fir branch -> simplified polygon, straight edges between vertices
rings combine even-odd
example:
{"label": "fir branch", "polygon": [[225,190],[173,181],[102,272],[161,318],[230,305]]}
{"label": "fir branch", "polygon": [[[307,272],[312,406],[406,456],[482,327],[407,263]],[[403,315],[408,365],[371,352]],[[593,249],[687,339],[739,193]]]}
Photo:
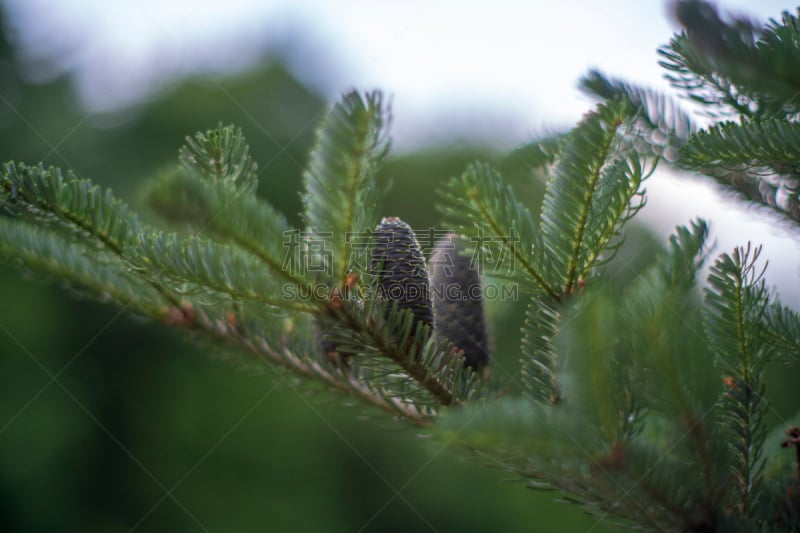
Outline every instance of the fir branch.
{"label": "fir branch", "polygon": [[627,518],[654,531],[716,531],[718,520],[716,509],[703,502],[702,491],[694,465],[680,460],[668,451],[654,447],[652,443],[643,438],[636,438],[622,447],[613,447],[593,465],[594,480],[591,495],[597,506],[609,513]]}
{"label": "fir branch", "polygon": [[[644,274],[616,292],[586,283],[621,244],[623,226],[645,202],[642,184],[648,173],[641,157],[666,153],[677,165],[707,173],[754,200],[782,209],[800,221],[795,179],[800,173],[800,133],[796,132],[800,22],[790,14],[762,29],[742,19],[725,18],[703,1],[687,0],[675,4],[686,32],[661,51],[674,83],[714,113],[738,112],[741,124],[721,124],[695,135],[691,121],[666,96],[592,72],[582,84],[607,101],[569,133],[527,145],[500,163],[525,173],[551,172],[539,224],[497,170],[478,163],[450,182],[444,194],[462,236],[478,233],[468,251],[482,252],[497,244],[519,270],[502,272],[530,288],[534,298],[526,313],[521,364],[528,397],[492,399],[478,370],[488,359],[484,330],[467,356],[453,341],[433,336],[429,301],[374,293],[395,283],[420,289],[429,283],[423,257],[408,226],[386,218],[372,241],[394,244],[373,256],[372,271],[362,279],[350,271],[359,233],[373,227],[377,168],[387,149],[388,109],[380,93],[348,94],[331,110],[320,130],[305,176],[305,233],[292,231],[281,214],[255,196],[258,176],[241,131],[225,126],[191,137],[180,153],[181,168],[155,183],[150,199],[168,221],[186,222],[202,236],[167,235],[143,223],[112,193],[54,169],[8,164],[0,176],[0,207],[13,216],[0,219],[0,256],[8,256],[203,339],[226,344],[226,352],[245,353],[302,378],[462,444],[475,455],[529,480],[532,487],[557,488],[601,518],[610,513],[645,527],[679,531],[737,531],[789,529],[798,525],[797,466],[767,450],[763,370],[768,361],[796,362],[800,353],[800,315],[776,302],[755,266],[760,249],[742,248],[721,256],[711,269],[702,307],[694,283],[706,257],[707,226],[701,220],[676,230],[667,249]],[[318,237],[332,257],[325,274],[307,276],[300,263],[312,253]],[[800,430],[793,428],[787,446],[798,445]],[[706,336],[693,336],[702,316]],[[482,310],[470,318],[481,328]]]}
{"label": "fir branch", "polygon": [[59,168],[50,167],[46,171],[42,165],[32,166],[10,162],[5,165],[0,180],[0,205],[11,212],[30,215],[43,224],[50,225],[68,231],[85,240],[89,244],[105,248],[118,255],[122,255],[124,248],[135,242],[137,237],[145,228],[138,216],[131,212],[126,204],[114,196],[111,190],[103,190],[89,180],[77,179],[71,172],[64,177]]}
{"label": "fir branch", "polygon": [[764,460],[762,456],[766,430],[764,424],[767,408],[763,397],[765,389],[758,379],[751,379],[749,383],[734,378],[726,383],[727,391],[720,403],[723,410],[723,420],[727,427],[726,433],[729,437],[729,450],[733,457],[731,472],[734,482],[734,492],[733,499],[735,507],[742,516],[749,517],[756,509],[765,487],[763,480]]}
{"label": "fir branch", "polygon": [[686,35],[675,35],[669,43],[658,50],[663,59],[658,64],[669,72],[664,76],[672,85],[687,95],[691,100],[704,106],[707,114],[713,117],[727,116],[733,113],[743,116],[752,116],[756,105],[748,96],[741,94],[732,81],[718,72],[713,60],[694,48]]}
{"label": "fir branch", "polygon": [[607,101],[623,98],[630,102],[633,107],[641,111],[636,115],[641,129],[648,132],[643,139],[650,152],[656,155],[665,157],[669,161],[674,161],[677,157],[676,151],[696,129],[692,120],[673,99],[659,92],[606,76],[596,70],[592,70],[580,80],[580,87],[586,92]]}
{"label": "fir branch", "polygon": [[299,289],[307,287],[311,282],[305,279],[304,270],[299,263],[301,256],[299,233],[292,231],[283,216],[267,203],[250,194],[246,194],[226,183],[215,183],[199,178],[195,173],[178,173],[166,174],[150,184],[147,195],[149,203],[161,216],[169,221],[187,223],[201,233],[210,233],[225,242],[231,243],[257,257],[274,277],[280,278]]}
{"label": "fir branch", "polygon": [[547,406],[536,404],[521,398],[504,398],[491,402],[466,406],[462,409],[447,411],[437,422],[433,432],[443,440],[454,441],[465,447],[481,450],[488,456],[516,463],[516,471],[571,492],[579,493],[580,482],[570,474],[580,470],[588,459],[602,452],[602,446],[582,424],[580,418],[567,409],[550,410]]}
{"label": "fir branch", "polygon": [[796,363],[800,361],[800,314],[775,301],[770,304],[766,309],[762,320],[765,338],[771,351],[770,360]]}
{"label": "fir branch", "polygon": [[769,207],[795,223],[800,223],[800,203],[796,189],[796,181],[800,171],[800,129],[795,123],[784,120],[761,120],[741,124],[728,122],[715,125],[694,135],[681,150],[680,166],[711,176],[720,184],[749,200]]}
{"label": "fir branch", "polygon": [[690,223],[690,227],[678,226],[675,231],[668,239],[668,249],[654,265],[653,270],[664,285],[672,289],[679,289],[688,290],[695,285],[698,273],[706,259],[706,243],[709,232],[708,224],[705,220],[698,218]]}
{"label": "fir branch", "polygon": [[[672,527],[676,532],[692,513],[695,494],[685,485],[691,478],[691,470],[644,445],[610,450],[582,421],[582,417],[566,405],[556,410],[519,399],[506,398],[502,400],[448,412],[434,425],[434,435],[445,441],[455,441],[482,463],[491,464],[530,480],[532,488],[557,489],[568,493],[561,501],[581,505],[587,512],[605,518],[609,513],[657,528]],[[675,476],[676,471],[683,472],[683,476]]]}
{"label": "fir branch", "polygon": [[304,174],[306,190],[303,197],[306,225],[310,232],[317,234],[329,244],[333,259],[330,272],[335,283],[343,283],[353,250],[352,235],[367,231],[374,226],[373,212],[377,198],[377,186],[374,178],[381,161],[389,146],[387,131],[390,120],[390,112],[382,94],[376,91],[365,95],[354,92],[348,93],[331,109],[318,132],[315,146],[311,153],[307,170]]}
{"label": "fir branch", "polygon": [[[354,370],[326,365],[317,360],[313,353],[317,346],[308,342],[307,330],[297,331],[293,324],[288,331],[276,332],[275,319],[268,322],[241,320],[226,312],[221,316],[216,316],[215,309],[204,306],[197,309],[196,319],[191,324],[180,324],[202,339],[222,344],[226,349],[249,354],[270,365],[285,368],[308,384],[319,383],[334,393],[353,398],[418,427],[429,427],[435,414],[432,410],[420,406],[406,399],[396,397],[380,383],[374,384]],[[298,341],[304,341],[305,347],[294,346]],[[297,315],[293,315],[292,323],[296,322]]]}
{"label": "fir branch", "polygon": [[451,179],[441,194],[453,207],[438,207],[462,234],[470,236],[465,248],[471,252],[497,244],[508,257],[508,261],[497,261],[496,266],[509,268],[510,272],[495,271],[500,276],[512,276],[536,292],[541,292],[557,302],[561,297],[557,287],[551,284],[552,275],[547,269],[545,253],[540,234],[536,229],[533,217],[528,209],[516,199],[513,189],[505,184],[502,177],[487,164],[475,162],[462,176]]}
{"label": "fir branch", "polygon": [[766,355],[761,343],[759,324],[767,308],[769,301],[763,278],[764,267],[761,271],[756,270],[756,263],[761,251],[761,247],[752,248],[748,246],[734,249],[733,254],[722,254],[715,263],[709,275],[709,287],[705,291],[707,305],[710,311],[707,316],[707,332],[715,350],[715,354],[724,369],[745,378],[760,370],[766,361]]}
{"label": "fir branch", "polygon": [[776,98],[786,101],[789,105],[782,109],[787,112],[797,108],[798,90],[800,90],[800,76],[797,72],[796,66],[800,61],[800,19],[794,14],[784,11],[781,16],[780,21],[770,20],[763,29],[757,45],[760,56],[765,64],[769,65],[773,79],[763,81],[776,84],[779,89],[784,89],[780,94],[776,94]]}
{"label": "fir branch", "polygon": [[710,168],[719,169],[723,171],[760,170],[766,167],[777,173],[800,173],[800,127],[797,123],[774,119],[743,123],[725,122],[717,124],[692,136],[682,151],[681,164],[700,170]]}
{"label": "fir branch", "polygon": [[[15,209],[36,215],[37,219],[56,224],[56,229],[69,229],[96,246],[95,234],[99,234],[101,250],[92,250],[89,244],[69,243],[68,238],[60,234],[26,226],[21,221],[4,219],[2,249],[21,257],[35,267],[45,268],[92,290],[101,291],[121,301],[130,296],[131,308],[181,327],[200,328],[228,341],[235,340],[306,377],[315,379],[420,426],[428,426],[430,414],[358,379],[323,368],[319,362],[296,355],[287,348],[275,349],[264,339],[259,343],[249,337],[241,336],[229,322],[230,318],[211,320],[212,306],[181,305],[176,297],[166,301],[170,306],[147,303],[163,295],[152,286],[161,286],[164,278],[173,279],[190,291],[197,291],[216,299],[215,293],[227,293],[232,300],[251,301],[286,307],[288,302],[272,299],[282,293],[271,279],[264,276],[257,260],[229,247],[195,237],[182,239],[176,235],[165,235],[148,230],[131,214],[128,226],[113,217],[128,215],[127,207],[106,191],[104,195],[88,181],[64,180],[55,168],[49,171],[22,166],[25,180],[10,171],[4,189],[10,196],[5,199]],[[128,273],[129,262],[139,267],[138,276]],[[185,315],[180,318],[170,317],[171,308]],[[416,369],[418,375],[424,375],[421,367]],[[425,375],[432,384],[434,379]]]}
{"label": "fir branch", "polygon": [[[630,378],[634,370],[633,362],[629,360],[623,365],[618,364],[620,358],[626,356],[625,352],[616,348],[619,337],[614,314],[607,311],[618,303],[603,291],[589,289],[582,300],[571,302],[564,311],[558,334],[552,338],[553,347],[560,357],[558,386],[560,392],[569,403],[572,410],[585,421],[587,428],[595,434],[595,438],[611,446],[620,445],[625,442],[629,417],[634,415],[624,400],[631,388]],[[614,375],[620,366],[626,366],[630,372]]]}
{"label": "fir branch", "polygon": [[708,227],[703,219],[697,219],[689,227],[679,226],[670,237],[667,250],[659,255],[653,265],[638,278],[624,295],[620,351],[636,354],[632,366],[635,401],[654,416],[663,416],[670,420],[669,425],[659,429],[660,437],[668,436],[681,442],[685,438],[693,455],[689,461],[702,475],[704,507],[708,509],[716,509],[721,494],[718,463],[707,420],[712,410],[712,399],[702,392],[717,389],[718,381],[709,382],[705,377],[715,373],[702,338],[694,328],[701,318],[695,287],[698,273],[706,260]]}
{"label": "fir branch", "polygon": [[[330,310],[332,318],[340,321],[350,330],[346,338],[339,339],[336,343],[340,350],[361,355],[365,358],[379,361],[383,358],[394,363],[400,371],[419,384],[421,392],[431,397],[436,404],[447,407],[459,405],[478,392],[476,374],[464,366],[462,357],[454,357],[458,350],[450,341],[433,339],[429,325],[417,320],[411,310],[398,308],[397,302],[380,302],[371,298],[366,309],[362,309],[350,302],[345,302],[337,309]],[[359,359],[363,365],[364,359]]]}
{"label": "fir branch", "polygon": [[770,301],[762,277],[763,271],[756,271],[756,264],[761,248],[752,249],[749,245],[745,248],[736,248],[732,255],[724,254],[717,259],[709,275],[709,286],[706,290],[706,329],[714,355],[722,371],[726,389],[720,401],[725,426],[724,431],[729,437],[730,450],[733,456],[731,472],[735,480],[734,501],[739,513],[748,517],[758,500],[762,488],[762,474],[764,463],[761,456],[766,432],[764,419],[766,408],[761,380],[761,372],[768,358],[760,324]]}
{"label": "fir branch", "polygon": [[[127,251],[137,240],[140,234],[149,230],[123,201],[115,197],[110,189],[103,190],[88,180],[78,179],[70,173],[64,178],[60,169],[51,167],[46,170],[41,164],[35,167],[11,162],[5,165],[3,173],[0,177],[0,205],[9,212],[31,217],[40,224],[69,234],[95,249],[108,251],[124,261],[130,260]],[[176,309],[181,309],[183,305],[171,289],[155,280],[150,280],[148,284]]]}
{"label": "fir branch", "polygon": [[658,50],[664,59],[660,64],[670,72],[668,79],[692,99],[707,106],[711,115],[726,114],[729,109],[744,117],[761,118],[792,115],[799,110],[798,99],[800,80],[795,67],[800,56],[800,34],[797,17],[784,12],[781,22],[773,21],[764,28],[743,17],[721,15],[710,3],[694,0],[686,0],[676,3],[676,15],[687,31],[671,39],[670,44]]}
{"label": "fir branch", "polygon": [[204,133],[197,133],[194,137],[186,136],[186,144],[179,150],[179,159],[183,167],[188,171],[197,173],[204,179],[219,185],[228,185],[244,194],[254,194],[258,185],[257,165],[249,155],[249,147],[246,142],[241,129],[230,126],[220,126],[216,129],[210,130]]}
{"label": "fir branch", "polygon": [[[177,236],[147,235],[135,249],[137,253],[130,254],[130,242],[141,228],[136,217],[130,217],[135,222],[128,225],[115,221],[112,215],[128,215],[127,208],[108,193],[98,199],[101,190],[84,181],[65,182],[57,170],[30,169],[23,166],[23,172],[30,172],[34,179],[8,179],[6,190],[13,191],[13,207],[20,208],[23,200],[28,201],[27,210],[49,221],[49,215],[56,215],[73,230],[81,229],[93,236],[99,228],[108,251],[99,251],[78,242],[71,243],[61,234],[43,230],[18,220],[0,219],[0,250],[5,254],[18,256],[33,267],[46,270],[91,290],[96,294],[109,296],[135,310],[157,318],[168,319],[169,310],[161,294],[140,278],[129,273],[127,259],[149,264],[155,277],[167,276],[191,284],[198,290],[216,289],[244,300],[249,298],[264,303],[268,295],[280,293],[273,287],[252,286],[255,281],[265,279],[254,261],[221,245],[195,238],[181,240]],[[177,320],[170,323],[212,334],[216,338],[241,345],[258,355],[292,370],[301,376],[319,381],[336,390],[353,396],[421,427],[429,426],[431,414],[365,383],[356,376],[325,368],[312,359],[294,354],[287,346],[274,347],[270,342],[253,334],[252,328],[245,337],[232,325],[231,318],[212,320],[209,306],[191,307],[192,321]],[[97,206],[97,221],[88,219],[86,206]],[[109,205],[111,214],[103,216]]]}
{"label": "fir branch", "polygon": [[330,389],[346,395],[350,395],[389,414],[403,419],[418,427],[430,427],[434,413],[409,401],[394,396],[384,388],[374,386],[355,372],[349,372],[345,369],[326,367],[309,356],[299,356],[285,346],[277,347],[265,339],[248,337],[239,339],[245,347],[257,355],[288,369],[300,377],[321,382]]}
{"label": "fir branch", "polygon": [[706,226],[695,225],[691,233],[685,228],[679,227],[669,250],[643,275],[634,283],[626,296],[624,320],[630,331],[622,336],[625,349],[637,354],[642,367],[657,370],[655,374],[646,372],[639,376],[638,389],[652,408],[664,413],[680,413],[681,431],[690,429],[708,409],[709,405],[702,401],[698,392],[709,385],[701,380],[710,369],[705,360],[696,354],[704,348],[692,341],[703,336],[695,328],[695,323],[700,319],[694,286],[696,276],[705,259],[703,246]]}
{"label": "fir branch", "polygon": [[634,150],[626,144],[624,137],[635,112],[625,101],[615,101],[590,114],[569,135],[561,151],[552,177],[548,183],[541,218],[541,231],[544,243],[558,276],[557,284],[568,296],[582,282],[604,252],[613,254],[614,248],[613,239],[618,236],[623,224],[634,215],[644,203],[640,186],[645,176],[640,160]]}
{"label": "fir branch", "polygon": [[145,282],[131,274],[124,263],[116,255],[106,252],[100,252],[77,242],[71,242],[58,234],[19,220],[0,217],[0,256],[17,257],[34,270],[47,272],[78,287],[88,289],[94,296],[104,300],[110,299],[134,311],[153,317],[164,317],[167,310],[167,302],[162,295]]}
{"label": "fir branch", "polygon": [[559,363],[559,356],[553,345],[553,340],[558,331],[558,324],[560,315],[555,306],[544,300],[540,300],[529,303],[523,329],[521,371],[526,390],[536,402],[548,402],[554,405],[561,401],[562,394],[559,388],[557,370]]}
{"label": "fir branch", "polygon": [[271,307],[307,311],[320,310],[324,304],[313,299],[314,293],[287,294],[274,277],[264,275],[262,266],[255,258],[240,250],[199,237],[183,238],[176,234],[155,233],[142,236],[131,258],[132,263],[150,276],[157,278],[165,277],[174,280],[178,285],[185,284],[187,291],[208,289],[226,295],[234,301],[254,301]]}

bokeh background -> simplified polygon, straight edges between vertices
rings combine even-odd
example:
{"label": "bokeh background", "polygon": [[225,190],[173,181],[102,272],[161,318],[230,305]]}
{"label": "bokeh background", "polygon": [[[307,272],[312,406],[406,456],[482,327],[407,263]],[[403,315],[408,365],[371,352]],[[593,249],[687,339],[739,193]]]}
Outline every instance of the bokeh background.
{"label": "bokeh background", "polygon": [[[347,88],[382,88],[394,95],[395,147],[382,172],[396,184],[382,209],[420,229],[438,225],[434,187],[477,158],[498,162],[534,206],[542,194],[541,184],[520,172],[507,152],[529,138],[566,129],[593,105],[574,86],[589,67],[662,88],[655,50],[674,30],[663,3],[645,2],[494,2],[482,8],[465,2],[412,1],[399,5],[352,2],[209,2],[4,0],[0,6],[0,159],[57,165],[112,188],[139,208],[144,180],[173,162],[186,135],[224,123],[242,126],[261,169],[260,194],[279,207],[294,224],[299,223],[301,175],[316,126],[327,103]],[[455,446],[424,440],[412,430],[322,394],[307,396],[268,370],[189,343],[168,329],[85,298],[80,290],[0,262],[0,531],[243,531],[615,531],[614,525],[553,501],[555,494],[530,491],[501,472],[463,461]],[[771,277],[791,306],[798,299],[798,248],[794,236],[718,194],[704,181],[662,173],[650,180],[650,202],[612,270],[609,282],[622,284],[648,262],[671,227],[698,215],[709,217],[721,250],[749,240],[765,242]],[[496,351],[495,376],[514,388],[522,304],[504,301],[490,306]],[[795,412],[793,374],[772,374],[775,422]],[[765,1],[751,8],[743,1],[730,5],[763,19],[791,6]]]}

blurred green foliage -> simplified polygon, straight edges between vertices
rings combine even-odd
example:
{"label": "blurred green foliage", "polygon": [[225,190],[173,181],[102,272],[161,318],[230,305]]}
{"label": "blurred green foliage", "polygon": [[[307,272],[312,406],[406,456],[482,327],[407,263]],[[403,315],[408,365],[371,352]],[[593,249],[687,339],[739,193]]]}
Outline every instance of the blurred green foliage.
{"label": "blurred green foliage", "polygon": [[[502,472],[461,465],[458,450],[441,442],[424,443],[414,431],[386,419],[364,421],[364,412],[318,396],[299,395],[292,380],[248,362],[227,360],[222,353],[183,343],[175,332],[81,297],[80,291],[71,287],[69,296],[55,283],[26,272],[22,283],[15,263],[0,267],[0,531],[326,531],[578,531],[591,529],[596,520],[553,502],[554,494],[522,491],[519,483],[501,483]],[[91,112],[77,107],[68,77],[43,84],[26,83],[9,45],[1,41],[2,74],[0,108],[0,158],[56,165],[110,186],[134,203],[142,180],[174,162],[185,135],[225,122],[242,126],[260,167],[260,193],[283,211],[294,224],[298,223],[300,181],[305,158],[325,102],[295,79],[277,60],[234,78],[193,78],[118,118],[114,126],[99,127]],[[456,147],[389,159],[383,171],[395,184],[382,213],[405,218],[414,228],[437,227],[441,219],[433,210],[435,184],[461,172],[470,160],[495,156],[487,147]],[[508,302],[491,304],[496,352],[494,375],[510,387],[518,387],[517,350],[523,306]],[[620,260],[638,269],[650,255],[651,239],[642,232]],[[525,194],[534,202],[541,195],[541,186],[529,179]],[[608,531],[602,524],[592,531]]]}

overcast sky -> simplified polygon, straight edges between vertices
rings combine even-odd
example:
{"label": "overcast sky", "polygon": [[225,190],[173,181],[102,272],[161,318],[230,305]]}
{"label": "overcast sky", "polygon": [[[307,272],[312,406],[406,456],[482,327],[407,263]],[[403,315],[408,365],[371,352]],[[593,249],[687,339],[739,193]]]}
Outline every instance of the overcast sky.
{"label": "overcast sky", "polygon": [[[293,50],[292,68],[296,74],[331,99],[347,88],[382,88],[393,95],[395,147],[408,149],[476,132],[501,147],[511,148],[543,131],[566,127],[577,121],[593,104],[576,90],[577,79],[591,68],[653,87],[667,89],[657,62],[656,48],[667,41],[675,28],[662,1],[609,0],[525,1],[406,0],[402,2],[219,0],[6,0],[20,38],[31,58],[58,58],[58,64],[75,73],[87,109],[99,112],[130,104],[162,87],[164,79],[195,72],[216,73],[244,69],[274,47]],[[764,242],[773,280],[780,279],[784,300],[800,300],[800,286],[797,282],[800,257],[796,240],[768,226],[693,180],[656,176],[648,186],[650,204],[642,215],[666,234],[672,226],[700,215],[711,219],[720,252],[749,240]],[[776,18],[791,5],[771,0],[752,2],[740,0],[721,3],[732,10],[751,14],[756,19]],[[42,78],[55,73],[46,69],[36,74]]]}
{"label": "overcast sky", "polygon": [[[436,129],[432,123],[420,133],[419,123],[427,117],[443,115],[463,127],[477,120],[496,142],[517,144],[543,128],[571,125],[591,106],[575,88],[577,79],[590,67],[651,86],[664,87],[655,49],[667,41],[675,28],[662,1],[611,0],[531,1],[406,0],[402,2],[297,0],[291,1],[245,0],[7,0],[27,50],[34,56],[58,57],[60,64],[75,71],[89,106],[99,111],[130,102],[159,87],[159,79],[191,72],[241,69],[263,56],[265,48],[290,45],[294,51],[293,69],[331,98],[349,87],[379,87],[393,94],[396,114],[395,133],[401,146],[425,145]],[[757,18],[778,17],[785,4],[772,0],[751,2],[725,2],[733,10],[751,13]]]}

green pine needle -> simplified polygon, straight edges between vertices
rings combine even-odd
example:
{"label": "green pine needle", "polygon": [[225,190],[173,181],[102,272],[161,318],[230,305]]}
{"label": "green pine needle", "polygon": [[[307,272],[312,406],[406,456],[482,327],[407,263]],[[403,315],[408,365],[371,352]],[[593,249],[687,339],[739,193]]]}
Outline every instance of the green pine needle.
{"label": "green pine needle", "polygon": [[135,243],[137,236],[147,228],[124,202],[115,197],[111,190],[103,190],[89,180],[79,179],[70,173],[64,176],[59,169],[51,167],[46,170],[42,165],[32,166],[10,162],[6,164],[0,177],[0,205],[12,212],[33,217],[42,224],[70,232],[88,244],[106,248],[119,255],[123,253],[125,247]]}
{"label": "green pine needle", "polygon": [[220,127],[186,138],[186,144],[180,149],[179,159],[183,167],[188,171],[196,173],[205,179],[219,185],[229,185],[245,194],[254,194],[258,185],[257,165],[249,155],[249,148],[240,129],[230,126]]}
{"label": "green pine needle", "polygon": [[758,270],[757,261],[761,249],[748,247],[734,249],[733,254],[722,254],[712,267],[708,280],[709,286],[706,290],[706,329],[715,358],[721,370],[725,390],[721,397],[722,429],[728,440],[731,455],[730,468],[735,484],[732,496],[733,504],[743,516],[749,516],[754,510],[762,490],[762,473],[764,466],[762,452],[767,430],[764,419],[767,408],[762,380],[763,368],[772,355],[761,324],[771,301],[763,279],[763,270]]}
{"label": "green pine needle", "polygon": [[534,293],[542,293],[555,300],[561,299],[558,289],[550,283],[545,261],[547,257],[530,211],[516,198],[512,188],[504,183],[503,178],[486,163],[474,163],[462,176],[450,179],[441,195],[448,201],[447,205],[439,207],[447,219],[465,238],[466,249],[472,253],[483,253],[487,250],[498,255],[498,260],[489,265],[495,274],[521,281]]}
{"label": "green pine needle", "polygon": [[354,92],[348,93],[331,109],[317,133],[317,139],[304,174],[306,191],[303,196],[306,226],[309,231],[323,240],[333,259],[327,273],[335,283],[343,283],[354,249],[354,236],[368,234],[376,224],[374,213],[379,188],[375,180],[377,171],[389,145],[387,129],[391,120],[389,106],[382,93],[376,91],[364,95]]}
{"label": "green pine needle", "polygon": [[566,295],[572,294],[587,277],[597,262],[609,259],[616,247],[621,228],[644,205],[642,183],[646,176],[641,160],[626,138],[635,115],[634,108],[624,101],[615,101],[600,108],[588,116],[567,136],[548,184],[542,211],[540,232],[552,271],[557,277],[549,279]]}
{"label": "green pine needle", "polygon": [[225,294],[232,301],[251,301],[275,308],[311,311],[320,309],[322,304],[312,299],[313,294],[305,295],[290,293],[286,295],[278,279],[264,273],[263,265],[254,257],[235,248],[199,237],[182,237],[176,234],[155,233],[142,236],[131,260],[133,264],[142,269],[142,273],[155,279],[171,279],[178,289],[190,294],[196,290],[213,301],[214,293]]}
{"label": "green pine needle", "polygon": [[300,243],[283,216],[267,203],[251,194],[245,194],[239,189],[223,182],[217,183],[198,178],[196,174],[189,174],[177,172],[164,175],[149,186],[147,197],[150,204],[163,218],[181,226],[188,226],[191,232],[212,236],[223,242],[229,242],[257,257],[274,276],[299,287],[307,286],[310,282],[305,279],[305,272],[300,263]]}
{"label": "green pine needle", "polygon": [[558,331],[557,326],[560,316],[555,307],[547,301],[539,300],[531,303],[527,309],[521,347],[522,355],[522,376],[527,391],[536,401],[556,404],[560,402],[562,395],[559,389],[557,372],[559,361],[558,353],[553,344],[553,340]]}
{"label": "green pine needle", "polygon": [[647,149],[641,151],[664,157],[670,162],[677,158],[676,151],[696,128],[691,118],[674,100],[667,95],[620,80],[606,77],[597,70],[592,70],[580,80],[580,85],[583,90],[605,101],[611,101],[615,99],[626,99],[634,107],[639,109],[638,122],[647,133],[639,138]]}
{"label": "green pine needle", "polygon": [[157,290],[129,271],[119,257],[111,253],[99,251],[83,244],[66,239],[58,233],[43,229],[22,221],[0,217],[0,256],[19,258],[25,265],[37,271],[46,272],[80,289],[87,290],[95,297],[102,300],[110,300],[132,311],[151,316],[165,316],[168,303]]}

